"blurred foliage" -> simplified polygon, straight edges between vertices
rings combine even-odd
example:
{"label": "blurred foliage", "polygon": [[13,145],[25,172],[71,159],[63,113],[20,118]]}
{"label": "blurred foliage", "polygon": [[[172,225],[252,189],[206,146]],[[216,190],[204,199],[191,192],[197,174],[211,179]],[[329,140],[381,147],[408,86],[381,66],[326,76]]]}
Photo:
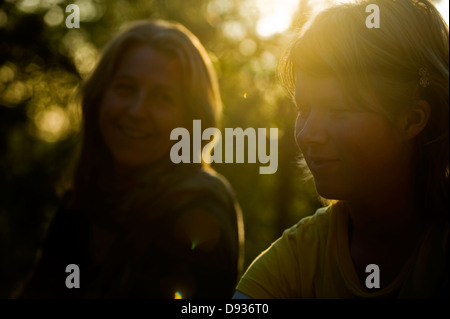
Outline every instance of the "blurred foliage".
{"label": "blurred foliage", "polygon": [[[295,26],[303,24],[311,10],[307,0],[294,0],[296,12],[288,31],[263,36],[257,32],[263,6],[270,11],[268,4],[281,2],[265,0],[149,0],[124,1],[90,0],[63,1],[59,0],[7,0],[0,4],[0,278],[0,297],[7,297],[30,271],[46,233],[47,228],[58,206],[60,197],[70,179],[71,167],[76,159],[79,143],[80,117],[74,94],[79,83],[93,68],[103,45],[113,37],[124,23],[137,19],[160,18],[178,21],[191,30],[200,40],[209,52],[219,77],[224,109],[222,127],[265,128],[277,127],[279,131],[278,170],[274,175],[259,175],[259,164],[217,164],[212,166],[230,181],[235,190],[244,214],[246,237],[246,267],[260,252],[268,247],[287,228],[303,217],[312,214],[320,204],[312,183],[302,181],[302,172],[296,166],[297,149],[293,132],[296,113],[290,100],[280,84],[276,70],[279,57],[291,38]],[[68,29],[65,24],[66,6],[71,3],[78,4],[81,14],[80,29]]]}

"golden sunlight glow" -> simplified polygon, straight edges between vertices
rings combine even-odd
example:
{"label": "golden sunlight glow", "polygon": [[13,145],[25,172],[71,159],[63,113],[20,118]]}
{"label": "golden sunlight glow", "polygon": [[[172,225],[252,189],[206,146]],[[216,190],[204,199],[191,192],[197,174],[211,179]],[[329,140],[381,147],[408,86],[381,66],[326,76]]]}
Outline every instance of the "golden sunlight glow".
{"label": "golden sunlight glow", "polygon": [[[296,12],[300,0],[255,0],[255,6],[259,13],[259,19],[256,25],[256,31],[260,37],[268,37],[274,34],[282,32],[288,29],[291,25],[293,16]],[[312,6],[313,12],[316,13],[331,5],[349,2],[354,2],[354,0],[310,0],[309,2]],[[440,2],[434,1],[437,8],[443,16],[448,25],[449,21],[449,0],[441,0]]]}
{"label": "golden sunlight glow", "polygon": [[297,0],[255,0],[255,6],[259,12],[259,19],[256,25],[256,31],[260,37],[268,37],[274,34],[282,32],[288,29],[292,22],[293,15],[297,9],[299,1]]}
{"label": "golden sunlight glow", "polygon": [[[436,7],[442,15],[444,18],[447,24],[449,23],[449,0],[445,0],[435,1],[432,0]],[[314,0],[313,2],[309,1],[314,4],[315,8],[314,9],[319,11],[330,5],[347,2],[354,2],[354,0]]]}
{"label": "golden sunlight glow", "polygon": [[445,20],[448,26],[449,22],[449,0],[441,0],[441,2],[437,3],[436,4],[437,9],[439,10]]}

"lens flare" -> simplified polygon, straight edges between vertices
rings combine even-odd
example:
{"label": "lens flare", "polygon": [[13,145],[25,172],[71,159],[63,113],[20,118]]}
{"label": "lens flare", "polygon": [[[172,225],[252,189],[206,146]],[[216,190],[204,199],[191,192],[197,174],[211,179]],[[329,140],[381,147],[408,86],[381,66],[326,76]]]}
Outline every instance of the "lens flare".
{"label": "lens flare", "polygon": [[174,299],[182,299],[182,294],[178,291],[177,290],[174,294]]}

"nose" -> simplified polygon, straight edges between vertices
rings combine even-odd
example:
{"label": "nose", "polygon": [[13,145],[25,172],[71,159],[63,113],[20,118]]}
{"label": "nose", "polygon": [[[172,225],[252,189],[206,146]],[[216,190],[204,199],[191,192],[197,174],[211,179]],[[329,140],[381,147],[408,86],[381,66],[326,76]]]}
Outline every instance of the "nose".
{"label": "nose", "polygon": [[327,126],[326,122],[320,112],[321,111],[311,111],[307,117],[303,118],[299,115],[297,118],[295,128],[295,136],[297,144],[301,150],[305,148],[303,147],[313,144],[325,144],[327,141]]}
{"label": "nose", "polygon": [[135,95],[134,99],[132,100],[128,109],[128,114],[132,117],[140,118],[141,117],[145,117],[149,116],[150,112],[149,100],[147,94],[144,92],[139,92],[141,93]]}

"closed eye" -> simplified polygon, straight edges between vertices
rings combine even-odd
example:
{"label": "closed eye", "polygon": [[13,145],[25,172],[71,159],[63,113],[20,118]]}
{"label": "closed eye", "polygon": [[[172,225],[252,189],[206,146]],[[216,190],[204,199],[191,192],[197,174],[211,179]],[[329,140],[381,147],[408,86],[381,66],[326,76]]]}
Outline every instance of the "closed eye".
{"label": "closed eye", "polygon": [[132,83],[128,81],[120,81],[113,84],[113,91],[122,96],[127,96],[133,94],[136,90],[136,86]]}
{"label": "closed eye", "polygon": [[354,112],[355,110],[349,107],[345,106],[329,106],[328,108],[327,106],[328,111],[332,117],[342,117],[349,113]]}
{"label": "closed eye", "polygon": [[176,99],[175,94],[170,91],[166,89],[159,88],[154,90],[156,91],[153,94],[155,101],[159,104],[163,106],[174,106],[176,103]]}

